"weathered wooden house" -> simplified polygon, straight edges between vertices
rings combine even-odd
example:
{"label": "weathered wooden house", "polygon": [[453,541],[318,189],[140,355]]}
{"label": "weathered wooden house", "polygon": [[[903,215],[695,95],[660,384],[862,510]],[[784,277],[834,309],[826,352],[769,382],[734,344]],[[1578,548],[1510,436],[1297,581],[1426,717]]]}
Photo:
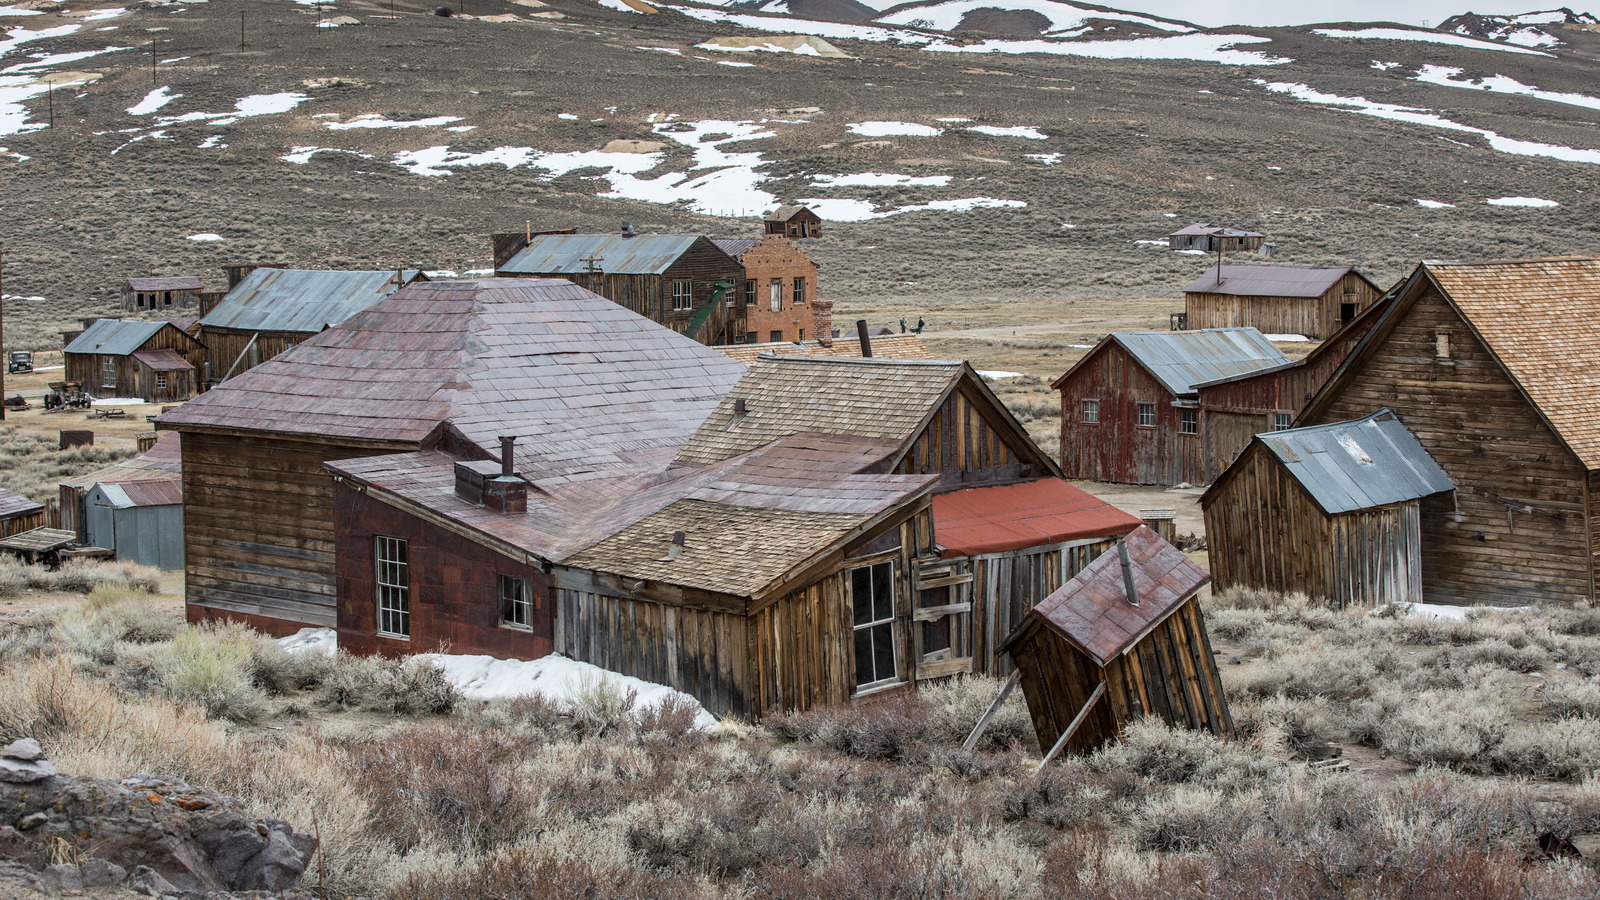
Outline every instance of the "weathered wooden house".
{"label": "weathered wooden house", "polygon": [[194,276],[168,276],[164,277],[130,278],[126,280],[121,287],[121,301],[123,309],[128,312],[157,311],[173,311],[198,308],[203,287],[199,278]]}
{"label": "weathered wooden house", "polygon": [[1319,267],[1284,265],[1229,264],[1213,267],[1185,288],[1186,326],[1190,329],[1253,327],[1267,334],[1288,334],[1320,339],[1331,335],[1383,295],[1384,291],[1362,274],[1350,267]]}
{"label": "weathered wooden house", "polygon": [[598,294],[625,308],[707,345],[742,342],[747,336],[745,270],[741,264],[706,236],[697,234],[635,234],[631,230],[613,234],[538,234],[495,273],[502,277],[563,278]]}
{"label": "weathered wooden house", "polygon": [[1257,250],[1265,240],[1265,235],[1257,233],[1202,223],[1192,223],[1168,235],[1169,249],[1202,251],[1207,253]]}
{"label": "weathered wooden house", "polygon": [[[865,355],[860,340],[852,334],[850,338],[810,339],[804,342],[764,343],[725,345],[717,347],[719,351],[747,365],[753,364],[763,353],[787,356],[824,356],[859,358]],[[873,358],[896,359],[928,359],[935,358],[917,334],[889,335],[870,338],[870,351]]]}
{"label": "weathered wooden house", "polygon": [[239,278],[223,299],[200,320],[198,337],[208,349],[202,380],[206,386],[234,377],[278,355],[310,337],[361,312],[407,284],[427,278],[416,270],[352,271],[297,270],[261,267],[234,267],[229,283]]}
{"label": "weathered wooden house", "polygon": [[1209,731],[1220,738],[1232,735],[1233,725],[1196,594],[1210,580],[1206,572],[1143,525],[1125,538],[1126,557],[1116,548],[1108,549],[1028,613],[1000,647],[1015,661],[1042,754],[1063,749],[1085,754],[1116,738],[1129,723],[1145,716],[1156,716],[1172,726]]}
{"label": "weathered wooden house", "polygon": [[45,507],[41,504],[8,490],[0,489],[0,539],[45,526]]}
{"label": "weathered wooden house", "polygon": [[1386,307],[1393,294],[1386,294],[1306,355],[1294,361],[1254,371],[1231,375],[1196,385],[1204,467],[1203,483],[1212,483],[1257,433],[1288,430],[1300,411],[1352,351]]}
{"label": "weathered wooden house", "polygon": [[100,319],[65,347],[63,352],[65,380],[81,383],[85,391],[95,398],[138,398],[147,403],[180,402],[194,396],[198,388],[196,376],[199,363],[203,363],[206,349],[202,343],[170,323]]}
{"label": "weathered wooden house", "polygon": [[1600,555],[1600,401],[1595,388],[1594,346],[1600,345],[1600,257],[1424,263],[1415,270],[1361,343],[1301,414],[1296,424],[1310,425],[1346,421],[1390,408],[1457,488],[1453,494],[1422,499],[1422,588],[1431,603],[1510,605],[1595,602],[1596,561]]}
{"label": "weathered wooden house", "polygon": [[494,458],[499,434],[528,434],[546,461],[543,476],[625,483],[626,461],[665,462],[744,371],[744,367],[564,280],[497,279],[414,284],[157,420],[157,428],[182,432],[187,609],[190,620],[237,618],[278,635],[303,626],[336,626],[334,489],[324,462],[441,448],[468,460]]}
{"label": "weathered wooden house", "polygon": [[821,218],[807,207],[790,205],[780,207],[764,217],[766,233],[772,235],[779,235],[791,238],[821,237]]}
{"label": "weathered wooden house", "polygon": [[1061,468],[1068,478],[1130,483],[1170,485],[1206,483],[1205,439],[1197,385],[1221,378],[1283,366],[1290,360],[1255,328],[1177,332],[1121,332],[1108,335],[1053,384],[1061,396]]}
{"label": "weathered wooden house", "polygon": [[770,234],[761,239],[714,239],[715,244],[744,267],[745,277],[741,284],[746,315],[745,333],[741,339],[746,343],[773,342],[803,342],[809,338],[831,338],[832,303],[821,301],[818,295],[817,267],[795,243],[786,237]]}
{"label": "weathered wooden house", "polygon": [[180,482],[168,480],[145,480],[122,483],[101,482],[92,486],[84,497],[87,538],[89,545],[113,550],[117,559],[169,570],[183,570],[183,499]]}
{"label": "weathered wooden house", "polygon": [[118,462],[93,472],[64,479],[58,483],[59,492],[60,528],[75,533],[79,542],[86,542],[88,538],[85,496],[96,484],[128,484],[140,482],[165,482],[177,487],[181,491],[182,472],[180,437],[175,431],[160,435],[153,445],[136,457]]}
{"label": "weathered wooden house", "polygon": [[1202,497],[1213,583],[1218,589],[1246,586],[1285,592],[1298,591],[1340,607],[1423,602],[1421,503],[1429,497],[1447,501],[1454,485],[1389,409],[1384,409],[1361,419],[1259,434]]}

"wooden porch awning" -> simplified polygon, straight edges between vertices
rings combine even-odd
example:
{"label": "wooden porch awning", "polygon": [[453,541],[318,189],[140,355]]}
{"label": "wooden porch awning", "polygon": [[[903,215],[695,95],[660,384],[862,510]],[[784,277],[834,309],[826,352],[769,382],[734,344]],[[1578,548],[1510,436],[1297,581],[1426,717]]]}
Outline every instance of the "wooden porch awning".
{"label": "wooden porch awning", "polygon": [[163,349],[140,350],[133,353],[133,358],[154,371],[160,372],[181,371],[194,371],[194,366],[172,349],[162,348]]}

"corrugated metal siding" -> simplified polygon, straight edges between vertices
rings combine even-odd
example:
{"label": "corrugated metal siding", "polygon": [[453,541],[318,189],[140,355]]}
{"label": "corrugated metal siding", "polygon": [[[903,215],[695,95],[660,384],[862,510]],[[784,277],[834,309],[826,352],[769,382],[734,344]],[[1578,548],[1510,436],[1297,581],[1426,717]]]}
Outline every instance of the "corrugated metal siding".
{"label": "corrugated metal siding", "polygon": [[1173,394],[1179,396],[1194,394],[1196,385],[1233,375],[1256,371],[1289,363],[1290,359],[1253,327],[1184,332],[1115,332],[1110,336],[1120,344]]}
{"label": "corrugated metal siding", "polygon": [[64,353],[126,356],[137,350],[168,323],[163,321],[149,322],[102,319],[95,322],[65,348]]}
{"label": "corrugated metal siding", "polygon": [[[371,306],[399,288],[396,271],[334,271],[258,268],[245,277],[201,323],[203,327],[238,329],[252,331],[317,333],[328,325],[340,323]],[[415,279],[418,273],[410,269],[403,274],[407,283]]]}
{"label": "corrugated metal siding", "polygon": [[1321,296],[1347,274],[1354,270],[1350,267],[1319,267],[1276,265],[1222,265],[1222,281],[1218,285],[1217,266],[1210,267],[1204,275],[1187,286],[1185,292],[1205,293],[1242,296],[1295,297],[1312,298]]}
{"label": "corrugated metal siding", "polygon": [[598,271],[608,274],[662,274],[702,236],[693,234],[642,234],[629,237],[619,234],[537,235],[530,244],[500,268],[500,272],[510,274],[581,274],[588,270],[586,259],[597,258]]}
{"label": "corrugated metal siding", "polygon": [[1453,483],[1390,410],[1383,409],[1363,419],[1258,435],[1262,442],[1329,515],[1388,505],[1455,489]]}
{"label": "corrugated metal siding", "polygon": [[87,514],[87,536],[90,544],[115,550],[117,559],[158,567],[164,570],[181,570],[184,566],[184,546],[182,505],[137,506],[125,505],[128,499],[120,485],[96,485],[85,498]]}

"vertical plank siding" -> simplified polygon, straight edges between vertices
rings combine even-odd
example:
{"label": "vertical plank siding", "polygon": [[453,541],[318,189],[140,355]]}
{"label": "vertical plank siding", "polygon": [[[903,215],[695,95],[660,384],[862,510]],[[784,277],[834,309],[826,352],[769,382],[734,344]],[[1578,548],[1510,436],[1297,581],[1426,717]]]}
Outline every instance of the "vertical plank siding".
{"label": "vertical plank siding", "polygon": [[1225,293],[1195,292],[1186,293],[1187,328],[1195,330],[1216,328],[1253,327],[1267,334],[1299,334],[1316,339],[1328,337],[1337,331],[1341,324],[1341,305],[1353,304],[1357,314],[1383,296],[1380,290],[1352,271],[1318,297],[1239,296]]}
{"label": "vertical plank siding", "polygon": [[973,577],[971,596],[973,605],[972,620],[973,672],[1000,677],[1008,675],[1015,666],[1011,658],[996,654],[995,647],[1009,635],[1035,605],[1064,584],[1113,544],[1112,539],[1049,545],[1011,552],[966,557]]}
{"label": "vertical plank siding", "polygon": [[[1200,434],[1180,434],[1181,411],[1172,404],[1177,399],[1115,340],[1101,343],[1094,361],[1080,366],[1060,388],[1062,411],[1060,438],[1062,470],[1067,478],[1124,483],[1172,485],[1182,483],[1205,484],[1204,449]],[[1155,405],[1155,426],[1139,426],[1138,407],[1142,402]],[[1098,423],[1084,423],[1083,404],[1085,400],[1098,401]]]}
{"label": "vertical plank siding", "polygon": [[[63,376],[65,381],[81,383],[84,391],[96,398],[121,397],[139,397],[150,402],[181,401],[193,396],[196,375],[202,368],[206,355],[206,347],[176,327],[170,324],[158,331],[140,346],[140,350],[172,349],[195,367],[196,373],[170,372],[168,390],[156,392],[151,371],[129,355],[105,355],[89,353],[63,353]],[[105,358],[112,359],[116,374],[114,387],[104,387],[102,365]]]}
{"label": "vertical plank siding", "polygon": [[936,490],[944,491],[967,487],[1008,484],[1050,475],[1036,460],[1035,451],[1026,436],[1021,436],[966,385],[961,385],[946,398],[893,470],[894,474],[939,474],[942,480]]}

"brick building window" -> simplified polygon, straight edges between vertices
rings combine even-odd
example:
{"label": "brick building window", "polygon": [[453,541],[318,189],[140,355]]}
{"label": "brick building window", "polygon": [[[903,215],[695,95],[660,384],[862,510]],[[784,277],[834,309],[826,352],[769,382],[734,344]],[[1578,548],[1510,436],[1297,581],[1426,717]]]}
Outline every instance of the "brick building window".
{"label": "brick building window", "polygon": [[757,301],[758,291],[758,283],[755,279],[750,279],[745,281],[744,290],[745,303],[747,307],[751,307],[755,305]]}
{"label": "brick building window", "polygon": [[783,339],[783,334],[781,330],[772,330],[769,332],[770,338],[769,337],[770,342],[781,342]]}
{"label": "brick building window", "polygon": [[673,281],[672,286],[672,302],[674,311],[684,311],[693,309],[693,294],[691,281]]}
{"label": "brick building window", "polygon": [[1099,424],[1099,400],[1082,400],[1082,422],[1089,424]]}
{"label": "brick building window", "polygon": [[409,638],[409,602],[408,547],[404,539],[381,536],[375,536],[376,592],[379,635]]}
{"label": "brick building window", "polygon": [[1156,421],[1155,404],[1151,403],[1141,403],[1137,404],[1138,420],[1139,427],[1155,427]]}
{"label": "brick building window", "polygon": [[893,681],[896,676],[893,624],[894,618],[893,563],[886,562],[851,570],[851,582],[856,670],[856,684],[858,688]]}
{"label": "brick building window", "polygon": [[518,628],[531,628],[533,623],[533,597],[532,584],[528,580],[501,574],[497,576],[502,625]]}
{"label": "brick building window", "polygon": [[1198,433],[1198,410],[1188,409],[1182,409],[1180,412],[1180,434],[1193,435]]}
{"label": "brick building window", "polygon": [[770,311],[775,312],[781,311],[782,307],[782,283],[780,278],[771,278],[769,284],[769,295]]}
{"label": "brick building window", "polygon": [[806,303],[806,281],[804,277],[795,277],[793,281],[792,289],[793,303],[799,305]]}
{"label": "brick building window", "polygon": [[758,343],[758,332],[751,331],[746,333],[746,343]]}

